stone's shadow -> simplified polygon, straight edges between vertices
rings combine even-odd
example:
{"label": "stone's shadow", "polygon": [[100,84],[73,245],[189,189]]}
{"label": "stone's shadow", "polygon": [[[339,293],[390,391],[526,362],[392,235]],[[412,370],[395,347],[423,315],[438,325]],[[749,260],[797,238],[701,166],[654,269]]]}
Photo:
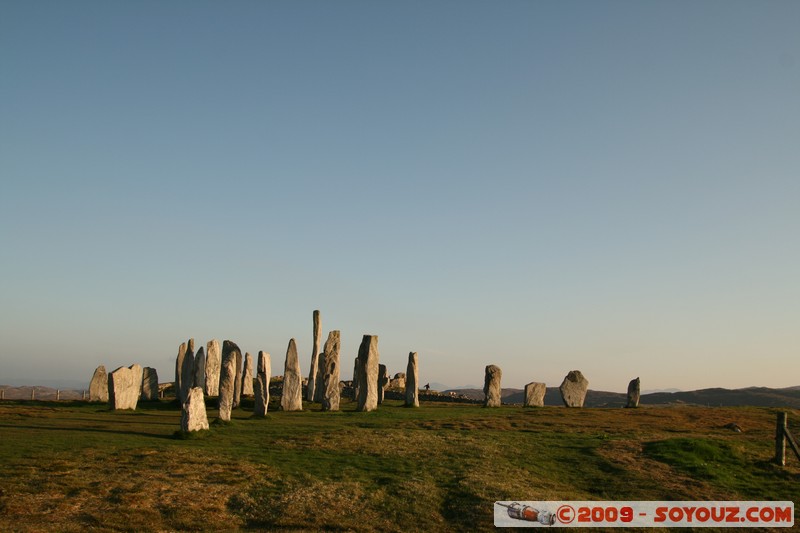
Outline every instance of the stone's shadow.
{"label": "stone's shadow", "polygon": [[11,424],[0,424],[0,428],[12,428],[49,431],[76,432],[83,432],[104,433],[124,435],[134,435],[152,438],[163,439],[172,439],[172,434],[166,435],[149,433],[134,431],[115,430],[109,429],[87,428],[69,428],[38,426],[31,426]]}

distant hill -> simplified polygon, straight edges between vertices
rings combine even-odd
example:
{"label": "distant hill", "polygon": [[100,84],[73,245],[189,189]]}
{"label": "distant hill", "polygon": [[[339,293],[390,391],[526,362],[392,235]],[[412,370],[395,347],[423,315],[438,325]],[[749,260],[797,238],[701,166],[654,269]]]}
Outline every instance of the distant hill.
{"label": "distant hill", "polygon": [[[641,395],[640,404],[650,405],[689,404],[707,406],[747,406],[800,408],[800,387],[776,389],[761,387],[751,387],[742,389],[713,388],[684,392],[661,392]],[[627,401],[624,393],[588,390],[585,407],[623,407]],[[503,403],[512,404],[524,404],[524,390],[509,388],[502,389],[501,396]],[[545,405],[558,406],[563,405],[558,387],[548,387],[545,397]],[[481,401],[484,397],[483,389],[458,389],[451,391]]]}

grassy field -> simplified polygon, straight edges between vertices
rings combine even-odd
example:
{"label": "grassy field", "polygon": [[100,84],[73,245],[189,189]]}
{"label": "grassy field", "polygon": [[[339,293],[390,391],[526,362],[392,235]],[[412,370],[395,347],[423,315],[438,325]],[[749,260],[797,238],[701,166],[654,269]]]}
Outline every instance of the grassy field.
{"label": "grassy field", "polygon": [[[773,466],[775,409],[761,408],[647,407],[635,410],[502,407],[498,409],[436,403],[410,410],[391,400],[373,413],[356,413],[346,400],[340,413],[321,413],[317,404],[308,404],[306,412],[273,412],[265,418],[254,418],[246,400],[230,424],[212,423],[211,431],[185,438],[178,434],[180,411],[168,402],[142,403],[136,412],[112,412],[104,405],[81,403],[0,402],[0,527],[1,531],[170,530],[304,530],[469,531],[493,529],[493,501],[507,500],[800,500],[800,461],[791,455],[785,468]],[[800,411],[789,410],[790,428],[800,435]],[[733,421],[745,431],[739,434],[723,427]]]}

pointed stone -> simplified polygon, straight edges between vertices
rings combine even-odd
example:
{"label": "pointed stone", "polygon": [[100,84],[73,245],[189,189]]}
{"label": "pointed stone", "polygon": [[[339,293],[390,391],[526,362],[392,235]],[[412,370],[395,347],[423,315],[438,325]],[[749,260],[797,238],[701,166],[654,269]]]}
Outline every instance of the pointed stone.
{"label": "pointed stone", "polygon": [[177,401],[182,405],[181,394],[182,371],[187,350],[187,343],[181,343],[179,346],[178,353],[176,359],[174,388]]}
{"label": "pointed stone", "polygon": [[525,386],[525,395],[524,406],[529,407],[537,407],[544,406],[544,400],[546,392],[546,383],[532,382]]}
{"label": "pointed stone", "polygon": [[318,387],[318,373],[319,367],[318,356],[320,351],[321,333],[320,310],[313,310],[313,346],[310,370],[308,378],[307,391],[306,399],[309,401],[315,401],[315,397]]}
{"label": "pointed stone", "polygon": [[180,345],[177,359],[176,360],[176,380],[175,385],[176,397],[181,405],[185,400],[188,394],[189,389],[192,388],[194,380],[194,339],[189,339],[187,342]]}
{"label": "pointed stone", "polygon": [[214,339],[208,342],[206,347],[205,382],[205,395],[214,397],[219,395],[219,388],[221,365],[221,353],[219,341]]}
{"label": "pointed stone", "polygon": [[582,407],[587,393],[589,381],[577,370],[573,370],[565,377],[559,389],[561,393],[562,399],[566,407]]}
{"label": "pointed stone", "polygon": [[201,387],[192,387],[188,393],[186,402],[184,402],[182,407],[181,426],[182,431],[186,432],[190,432],[209,429],[209,425],[205,405],[203,390]]}
{"label": "pointed stone", "polygon": [[236,366],[237,354],[242,354],[237,346],[233,341],[225,340],[223,344],[221,362],[221,367],[218,399],[219,411],[219,418],[224,421],[230,421],[233,407],[236,372]]}
{"label": "pointed stone", "polygon": [[485,379],[484,392],[485,396],[484,407],[501,407],[501,386],[502,370],[495,365],[488,365],[485,369]]}
{"label": "pointed stone", "polygon": [[93,374],[89,387],[89,402],[109,402],[108,394],[109,390],[107,373],[104,365],[100,365],[96,369]]}
{"label": "pointed stone", "polygon": [[627,393],[627,399],[626,408],[636,408],[639,406],[640,396],[640,378],[638,377],[629,382]]}
{"label": "pointed stone", "polygon": [[239,407],[241,401],[241,397],[243,378],[243,357],[241,351],[238,351],[236,355],[236,373],[234,383],[234,393],[233,408]]}
{"label": "pointed stone", "polygon": [[[419,399],[418,356],[416,352],[410,352],[408,357],[407,372],[402,377],[404,382],[405,392],[405,405],[409,407],[419,407]],[[399,380],[400,373],[394,377]]]}
{"label": "pointed stone", "polygon": [[146,401],[151,401],[158,400],[159,396],[158,377],[156,368],[144,367],[142,374],[141,400]]}
{"label": "pointed stone", "polygon": [[378,378],[379,362],[378,339],[378,335],[364,335],[359,349],[358,360],[358,388],[357,411],[367,412],[377,409],[378,401]]}
{"label": "pointed stone", "polygon": [[137,405],[141,390],[142,382],[142,366],[135,364],[130,367],[121,367],[108,374],[108,386],[110,407],[114,410],[129,409],[135,410]]}
{"label": "pointed stone", "polygon": [[193,372],[193,387],[200,387],[201,389],[205,389],[205,379],[206,381],[205,372],[206,358],[203,346],[200,346],[195,356]]}
{"label": "pointed stone", "polygon": [[384,399],[384,395],[385,389],[388,384],[389,380],[386,365],[379,364],[378,375],[378,382],[377,393],[378,397],[377,401],[378,405],[382,404]]}
{"label": "pointed stone", "polygon": [[323,390],[321,395],[322,411],[338,411],[340,402],[340,389],[339,385],[340,379],[340,330],[330,331],[320,360],[324,362],[324,369],[322,375]]}
{"label": "pointed stone", "polygon": [[281,399],[281,410],[286,411],[302,411],[302,379],[295,339],[291,339],[287,348],[284,371],[283,388]]}
{"label": "pointed stone", "polygon": [[242,383],[242,395],[247,396],[253,396],[254,394],[253,362],[253,358],[249,352],[245,353]]}
{"label": "pointed stone", "polygon": [[259,416],[264,416],[267,414],[269,402],[269,385],[271,377],[271,367],[270,354],[260,350],[258,357],[258,361],[256,377],[254,387],[255,404],[254,409],[254,415]]}

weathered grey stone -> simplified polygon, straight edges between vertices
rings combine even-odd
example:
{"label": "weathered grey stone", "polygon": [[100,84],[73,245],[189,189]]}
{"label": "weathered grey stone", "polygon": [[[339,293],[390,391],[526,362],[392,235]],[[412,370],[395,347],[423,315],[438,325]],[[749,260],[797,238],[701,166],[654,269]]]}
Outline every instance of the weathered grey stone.
{"label": "weathered grey stone", "polygon": [[483,389],[485,396],[484,407],[497,407],[501,406],[501,386],[502,370],[495,365],[488,365],[485,369],[485,384]]}
{"label": "weathered grey stone", "polygon": [[389,382],[386,365],[379,364],[378,376],[377,389],[378,400],[377,401],[379,405],[383,403],[385,389]]}
{"label": "weathered grey stone", "polygon": [[364,335],[359,349],[358,358],[358,384],[357,411],[367,412],[377,409],[378,401],[378,378],[379,362],[378,339],[378,335]]}
{"label": "weathered grey stone", "polygon": [[[402,377],[405,388],[405,405],[409,407],[419,407],[418,362],[418,356],[416,352],[410,352],[408,357],[407,372]],[[399,375],[394,376],[396,380],[400,380]]]}
{"label": "weathered grey stone", "polygon": [[233,408],[234,395],[236,372],[236,367],[237,353],[240,354],[238,346],[232,341],[226,340],[223,342],[219,388],[218,402],[219,408],[219,418],[224,421],[229,421],[231,418],[231,412]]}
{"label": "weathered grey stone", "polygon": [[236,352],[236,372],[234,382],[234,391],[233,408],[239,407],[241,399],[242,384],[243,372],[243,357],[241,351]]}
{"label": "weathered grey stone", "polygon": [[187,395],[187,399],[182,405],[181,428],[183,432],[190,432],[209,429],[209,425],[205,405],[203,390],[201,387],[192,387]]}
{"label": "weathered grey stone", "polygon": [[340,374],[340,331],[334,330],[329,333],[321,358],[325,365],[322,375],[323,390],[321,395],[322,411],[338,411],[339,409],[341,390],[339,386]]}
{"label": "weathered grey stone", "polygon": [[525,396],[524,405],[527,407],[535,407],[544,406],[544,400],[546,392],[546,383],[532,382],[525,386]]}
{"label": "weathered grey stone", "polygon": [[314,392],[313,401],[321,403],[325,392],[325,388],[324,379],[326,363],[325,362],[325,353],[323,349],[318,355],[317,362],[317,373],[314,388]]}
{"label": "weathered grey stone", "polygon": [[109,386],[108,377],[104,365],[100,365],[95,370],[89,385],[89,402],[109,402]]}
{"label": "weathered grey stone", "polygon": [[247,352],[244,359],[244,366],[242,380],[242,389],[241,394],[245,396],[254,396],[253,369],[253,360],[251,354]]}
{"label": "weathered grey stone", "polygon": [[142,382],[142,366],[135,364],[130,367],[121,367],[108,374],[108,387],[110,407],[115,410],[129,409],[135,410],[137,405],[141,390]]}
{"label": "weathered grey stone", "polygon": [[566,407],[582,407],[587,393],[589,381],[578,370],[573,370],[565,377],[559,389],[561,393],[562,399]]}
{"label": "weathered grey stone", "polygon": [[267,414],[269,401],[269,385],[271,377],[271,367],[270,354],[260,350],[258,356],[258,360],[256,376],[254,387],[255,404],[254,409],[254,415],[259,416],[264,416]]}
{"label": "weathered grey stone", "polygon": [[206,347],[205,384],[205,392],[206,396],[214,397],[219,395],[219,388],[221,364],[221,353],[219,341],[214,339],[208,342]]}
{"label": "weathered grey stone", "polygon": [[148,367],[144,367],[142,373],[141,401],[151,401],[158,400],[159,396],[159,388],[157,370],[154,368]]}
{"label": "weathered grey stone", "polygon": [[319,367],[318,356],[320,352],[321,332],[320,310],[313,310],[313,345],[310,369],[308,378],[306,399],[309,401],[318,401],[316,391],[321,388],[318,384],[318,375]]}
{"label": "weathered grey stone", "polygon": [[394,377],[390,381],[388,387],[390,389],[400,389],[405,391],[406,383],[406,373],[396,373]]}
{"label": "weathered grey stone", "polygon": [[638,377],[629,382],[627,393],[627,399],[626,408],[637,408],[639,404],[640,398],[640,378]]}
{"label": "weathered grey stone", "polygon": [[174,388],[177,401],[182,404],[181,395],[182,371],[187,350],[187,343],[180,343],[178,353],[176,359]]}
{"label": "weathered grey stone", "polygon": [[205,365],[206,365],[204,348],[200,346],[195,356],[193,372],[193,387],[200,387],[201,389],[205,389]]}
{"label": "weathered grey stone", "polygon": [[281,399],[281,410],[286,411],[302,411],[302,379],[297,352],[295,339],[291,339],[287,348],[284,373],[283,388]]}

